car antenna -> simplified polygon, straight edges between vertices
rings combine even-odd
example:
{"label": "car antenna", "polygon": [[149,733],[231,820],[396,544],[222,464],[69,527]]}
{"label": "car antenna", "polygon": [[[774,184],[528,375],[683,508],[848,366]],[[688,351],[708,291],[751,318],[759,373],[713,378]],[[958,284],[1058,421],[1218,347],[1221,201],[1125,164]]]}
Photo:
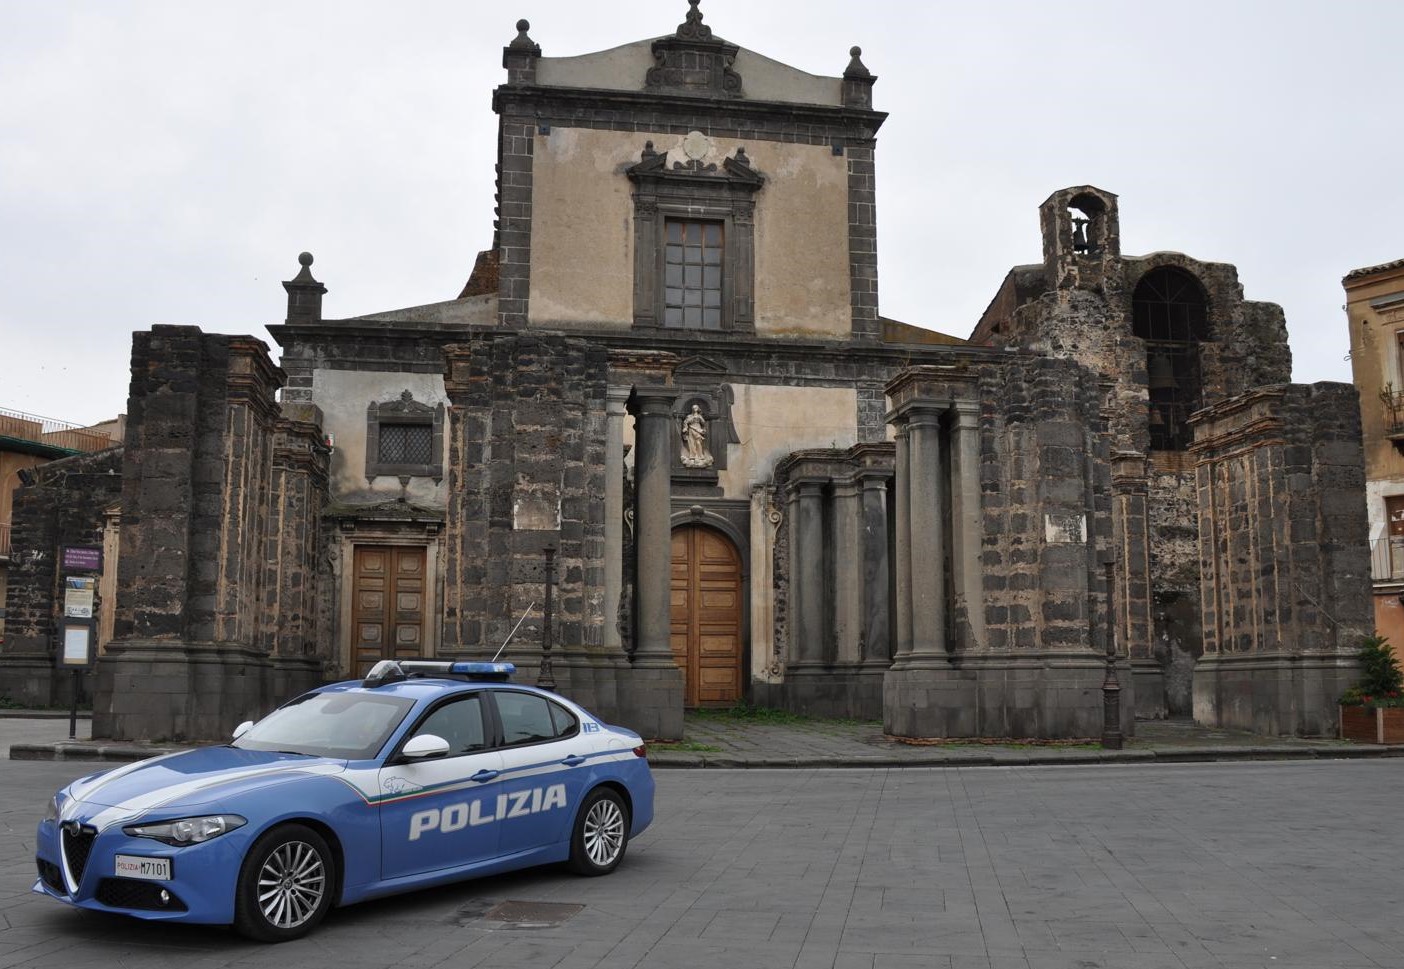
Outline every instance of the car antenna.
{"label": "car antenna", "polygon": [[528,606],[499,649],[490,662],[496,662],[498,658],[516,633],[531,611],[537,604],[533,601]]}

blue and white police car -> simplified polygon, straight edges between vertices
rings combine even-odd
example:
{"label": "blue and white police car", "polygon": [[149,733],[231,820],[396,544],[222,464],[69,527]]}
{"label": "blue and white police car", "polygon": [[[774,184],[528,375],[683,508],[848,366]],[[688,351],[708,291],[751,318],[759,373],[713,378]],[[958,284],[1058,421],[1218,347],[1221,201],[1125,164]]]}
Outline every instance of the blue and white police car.
{"label": "blue and white police car", "polygon": [[622,861],[628,842],[652,821],[654,788],[643,742],[636,733],[604,723],[558,694],[511,683],[512,664],[384,661],[364,680],[326,686],[291,700],[260,721],[240,725],[231,744],[162,756],[77,780],[56,794],[37,830],[37,892],[78,907],[157,920],[233,925],[247,937],[283,942],[307,934],[333,906],[482,875],[561,861],[583,875],[606,875]]}

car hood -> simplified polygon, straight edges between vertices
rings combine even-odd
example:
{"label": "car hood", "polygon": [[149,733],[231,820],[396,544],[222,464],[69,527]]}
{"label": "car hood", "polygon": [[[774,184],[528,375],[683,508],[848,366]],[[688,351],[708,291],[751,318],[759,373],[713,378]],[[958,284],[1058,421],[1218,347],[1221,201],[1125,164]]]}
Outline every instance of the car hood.
{"label": "car hood", "polygon": [[303,776],[337,774],[345,770],[346,761],[325,758],[223,747],[210,747],[148,759],[109,772],[78,779],[66,789],[67,800],[59,799],[64,820],[78,813],[81,805],[112,809],[118,814],[129,817],[178,802],[191,805],[227,798],[248,789]]}

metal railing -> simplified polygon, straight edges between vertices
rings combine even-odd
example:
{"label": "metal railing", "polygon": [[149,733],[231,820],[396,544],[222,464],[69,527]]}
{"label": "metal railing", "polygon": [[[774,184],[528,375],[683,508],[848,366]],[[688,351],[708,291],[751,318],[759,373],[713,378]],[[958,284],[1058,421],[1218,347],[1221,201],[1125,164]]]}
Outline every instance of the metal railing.
{"label": "metal railing", "polygon": [[1404,433],[1404,391],[1396,391],[1391,384],[1386,384],[1379,394],[1379,398],[1383,406],[1385,433],[1389,435]]}
{"label": "metal railing", "polygon": [[109,436],[84,428],[79,425],[0,408],[0,436],[23,440],[77,452],[91,452],[111,447],[115,443]]}

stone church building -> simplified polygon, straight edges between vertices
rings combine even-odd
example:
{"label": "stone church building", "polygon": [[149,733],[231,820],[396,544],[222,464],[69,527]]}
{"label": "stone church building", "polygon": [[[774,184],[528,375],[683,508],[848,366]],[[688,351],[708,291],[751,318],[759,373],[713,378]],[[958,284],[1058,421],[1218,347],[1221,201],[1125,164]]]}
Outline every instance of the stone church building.
{"label": "stone church building", "polygon": [[[306,685],[359,675],[380,658],[491,657],[514,634],[502,655],[594,709],[651,737],[680,737],[684,708],[752,703],[820,715],[880,718],[889,733],[911,736],[1090,737],[1100,733],[1108,635],[1121,658],[1124,716],[1193,715],[1202,722],[1294,734],[1333,733],[1336,695],[1352,681],[1355,640],[1369,629],[1369,570],[1357,399],[1348,384],[1293,385],[1282,310],[1244,299],[1234,268],[1173,253],[1122,256],[1117,196],[1087,185],[1054,192],[1039,209],[1043,260],[1012,269],[966,340],[881,317],[877,277],[875,80],[855,47],[841,76],[813,76],[720,39],[692,1],[674,33],[579,57],[546,57],[520,22],[495,93],[497,214],[492,240],[458,298],[344,319],[324,319],[321,298],[337,272],[305,255],[287,288],[287,320],[269,328],[282,353],[277,366],[260,340],[160,325],[135,336],[116,551],[113,636],[96,665],[94,733],[112,737],[212,738]],[[51,558],[13,578],[0,692],[53,699],[54,605],[14,593],[62,584]],[[102,533],[102,514],[67,524],[66,542]],[[29,535],[40,536],[42,481]]]}

